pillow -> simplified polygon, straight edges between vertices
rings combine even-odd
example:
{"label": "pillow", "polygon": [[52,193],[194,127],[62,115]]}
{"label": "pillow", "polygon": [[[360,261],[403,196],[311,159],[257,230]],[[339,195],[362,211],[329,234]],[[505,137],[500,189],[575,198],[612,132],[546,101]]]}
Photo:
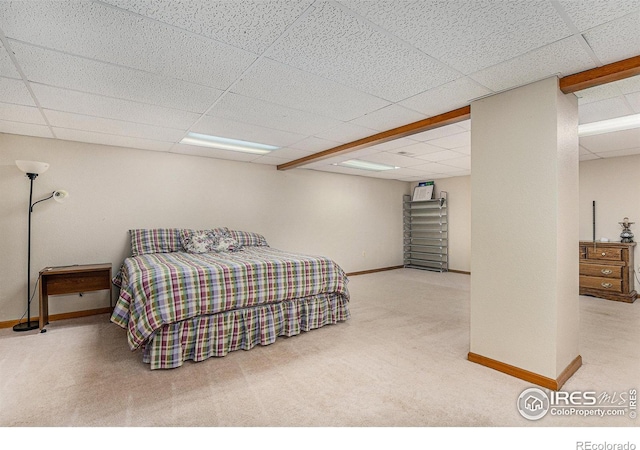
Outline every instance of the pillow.
{"label": "pillow", "polygon": [[211,230],[192,230],[186,229],[180,231],[181,241],[184,250],[190,253],[205,253],[215,251],[218,241],[218,235]]}
{"label": "pillow", "polygon": [[257,233],[251,232],[247,232],[235,230],[228,230],[228,234],[238,242],[242,246],[268,246],[267,242],[263,235]]}
{"label": "pillow", "polygon": [[241,249],[242,245],[238,241],[227,234],[228,235],[218,235],[217,243],[214,251],[219,252],[235,252]]}
{"label": "pillow", "polygon": [[133,229],[129,230],[131,239],[131,246],[132,256],[137,256],[152,253],[165,253],[181,251],[182,247],[180,233],[180,229],[174,228],[166,229]]}

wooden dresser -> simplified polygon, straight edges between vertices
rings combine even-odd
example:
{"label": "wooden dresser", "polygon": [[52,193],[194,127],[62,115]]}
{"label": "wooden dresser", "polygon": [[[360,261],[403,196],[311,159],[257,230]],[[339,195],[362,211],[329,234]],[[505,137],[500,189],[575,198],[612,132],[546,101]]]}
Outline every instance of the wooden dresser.
{"label": "wooden dresser", "polygon": [[637,243],[603,242],[580,241],[580,272],[579,291],[580,295],[588,295],[611,300],[633,303],[637,297],[637,293],[634,288],[634,248]]}

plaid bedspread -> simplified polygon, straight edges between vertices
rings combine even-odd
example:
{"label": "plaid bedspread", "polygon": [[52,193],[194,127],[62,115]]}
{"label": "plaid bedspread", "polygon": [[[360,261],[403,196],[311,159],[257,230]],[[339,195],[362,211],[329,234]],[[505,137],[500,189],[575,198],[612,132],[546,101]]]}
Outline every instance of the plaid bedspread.
{"label": "plaid bedspread", "polygon": [[142,346],[151,335],[166,324],[172,324],[192,318],[327,293],[337,293],[348,302],[347,276],[335,262],[325,257],[296,254],[264,246],[260,247],[245,247],[237,252],[196,254],[181,252],[149,254],[126,258],[120,271],[113,281],[120,286],[120,294],[110,320],[126,329],[130,348],[134,350]]}

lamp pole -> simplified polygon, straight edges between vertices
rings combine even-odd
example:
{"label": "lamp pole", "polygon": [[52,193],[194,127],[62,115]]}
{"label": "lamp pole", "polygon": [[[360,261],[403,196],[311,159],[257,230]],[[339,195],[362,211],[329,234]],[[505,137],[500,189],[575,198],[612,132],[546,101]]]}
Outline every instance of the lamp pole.
{"label": "lamp pole", "polygon": [[27,173],[27,176],[30,180],[29,212],[28,223],[28,247],[27,280],[27,322],[19,323],[13,327],[13,331],[27,331],[35,329],[39,327],[39,323],[36,321],[31,321],[30,310],[31,297],[30,294],[30,268],[31,264],[30,260],[31,250],[31,218],[33,206],[32,204],[33,186],[33,181],[39,175],[35,173]]}

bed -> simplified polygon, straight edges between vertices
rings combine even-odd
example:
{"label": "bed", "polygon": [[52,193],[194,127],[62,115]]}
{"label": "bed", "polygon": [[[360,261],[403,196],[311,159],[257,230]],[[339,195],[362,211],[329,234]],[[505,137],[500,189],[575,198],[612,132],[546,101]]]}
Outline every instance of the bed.
{"label": "bed", "polygon": [[110,320],[125,329],[131,351],[141,349],[143,362],[148,363],[151,369],[167,369],[179,367],[187,360],[202,361],[213,356],[220,357],[239,349],[248,350],[258,345],[270,345],[280,336],[291,336],[350,319],[348,280],[343,270],[330,258],[289,252],[270,247],[263,236],[257,233],[218,228],[210,230],[169,229],[130,229],[132,255],[125,259],[112,283],[119,289],[119,295]]}

